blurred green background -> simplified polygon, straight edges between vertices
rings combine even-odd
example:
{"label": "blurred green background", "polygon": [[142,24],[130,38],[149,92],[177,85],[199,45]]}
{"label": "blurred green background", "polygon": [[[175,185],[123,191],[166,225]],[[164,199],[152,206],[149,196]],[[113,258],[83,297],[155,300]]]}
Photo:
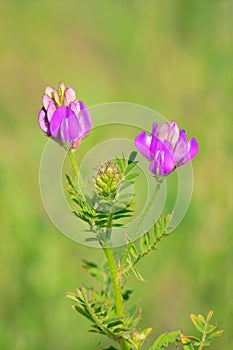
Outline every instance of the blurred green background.
{"label": "blurred green background", "polygon": [[183,328],[188,334],[192,329],[189,312],[206,313],[213,308],[220,327],[225,329],[225,334],[213,346],[214,350],[233,349],[232,325],[233,321],[233,233],[231,229],[232,220],[230,216],[230,177],[232,153],[232,111],[230,103],[233,91],[231,83],[232,65],[232,30],[231,25],[232,1],[222,0],[88,1],[9,1],[0,0],[0,118],[1,122],[0,207],[1,227],[0,260],[0,350],[28,350],[101,349],[109,343],[104,338],[88,333],[89,323],[71,309],[65,293],[85,283],[92,283],[82,269],[81,258],[102,258],[102,252],[76,244],[58,232],[47,216],[41,201],[38,180],[38,173],[40,160],[46,140],[37,126],[37,117],[45,85],[57,86],[59,80],[71,85],[78,91],[78,95],[88,106],[113,101],[123,101],[144,105],[156,110],[170,120],[174,119],[200,142],[200,152],[193,163],[195,180],[192,202],[184,220],[169,239],[162,243],[159,252],[147,257],[140,267],[148,281],[145,285],[133,281],[128,284],[136,288],[133,299],[140,299],[144,311],[140,327],[153,326],[154,330],[148,344],[161,332]]}

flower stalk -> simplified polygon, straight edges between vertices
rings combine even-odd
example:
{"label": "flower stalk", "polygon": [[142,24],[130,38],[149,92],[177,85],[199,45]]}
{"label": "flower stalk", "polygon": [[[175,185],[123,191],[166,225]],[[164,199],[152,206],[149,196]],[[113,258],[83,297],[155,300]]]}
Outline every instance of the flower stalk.
{"label": "flower stalk", "polygon": [[68,154],[72,167],[73,168],[76,179],[77,183],[79,179],[79,171],[77,163],[74,156],[74,151],[71,147],[71,149],[69,149]]}

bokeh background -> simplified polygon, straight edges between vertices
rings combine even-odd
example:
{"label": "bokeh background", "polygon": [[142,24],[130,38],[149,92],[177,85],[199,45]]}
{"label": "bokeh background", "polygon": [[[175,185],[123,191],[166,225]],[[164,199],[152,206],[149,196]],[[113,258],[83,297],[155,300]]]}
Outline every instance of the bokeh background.
{"label": "bokeh background", "polygon": [[215,309],[215,318],[226,332],[213,346],[214,350],[233,349],[232,325],[233,321],[233,237],[231,216],[230,173],[232,166],[232,114],[231,103],[233,90],[231,85],[232,63],[232,0],[193,0],[115,1],[111,0],[63,1],[8,1],[0,0],[0,146],[0,194],[0,348],[4,350],[28,350],[101,349],[109,343],[104,338],[88,333],[89,323],[70,308],[70,303],[65,297],[66,291],[73,291],[82,284],[92,282],[83,270],[81,258],[102,258],[101,251],[79,245],[59,233],[49,220],[41,202],[38,180],[40,159],[46,140],[37,126],[37,116],[41,103],[41,97],[46,85],[56,86],[58,81],[62,81],[75,87],[80,97],[88,106],[113,101],[123,101],[144,105],[156,110],[170,120],[174,119],[188,131],[189,137],[194,136],[199,140],[200,153],[193,163],[195,179],[193,198],[187,214],[172,236],[161,244],[159,252],[147,257],[140,267],[147,280],[146,284],[130,281],[129,285],[136,288],[133,297],[135,301],[140,298],[143,309],[142,327],[153,326],[154,331],[146,346],[161,332],[183,328],[188,334],[192,329],[189,312],[207,313],[209,309]]}

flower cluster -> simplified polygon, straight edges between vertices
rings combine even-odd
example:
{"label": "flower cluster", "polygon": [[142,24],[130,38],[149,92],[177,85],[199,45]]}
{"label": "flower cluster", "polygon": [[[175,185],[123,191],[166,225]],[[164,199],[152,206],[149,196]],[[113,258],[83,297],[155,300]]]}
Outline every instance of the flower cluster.
{"label": "flower cluster", "polygon": [[172,172],[175,168],[180,167],[194,158],[198,151],[198,144],[195,138],[192,138],[189,142],[184,130],[179,129],[175,121],[170,123],[166,122],[162,124],[160,128],[158,128],[158,123],[153,123],[152,132],[149,137],[144,130],[135,138],[135,145],[139,152],[150,161],[150,172],[156,176],[157,178],[165,176]]}
{"label": "flower cluster", "polygon": [[64,83],[59,83],[57,90],[50,86],[46,87],[43,97],[43,105],[39,112],[38,118],[39,126],[46,135],[51,137],[63,145],[68,145],[76,148],[79,144],[82,138],[87,135],[91,128],[92,124],[90,115],[84,103],[76,98],[76,94],[74,90],[71,86],[65,87]]}

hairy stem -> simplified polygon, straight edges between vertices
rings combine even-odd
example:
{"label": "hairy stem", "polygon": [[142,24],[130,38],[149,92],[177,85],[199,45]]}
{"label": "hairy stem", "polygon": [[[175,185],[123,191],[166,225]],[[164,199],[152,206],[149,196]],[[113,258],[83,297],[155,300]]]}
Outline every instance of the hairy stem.
{"label": "hairy stem", "polygon": [[[103,247],[103,248],[108,264],[111,277],[114,295],[115,306],[117,315],[121,316],[124,315],[123,299],[121,289],[121,283],[118,272],[113,253],[112,249],[111,249],[109,241],[108,241],[107,245]],[[106,229],[111,231],[112,227],[112,221],[113,215],[114,214],[110,213]],[[120,341],[122,350],[129,350],[129,347],[127,343],[123,339]]]}
{"label": "hairy stem", "polygon": [[108,264],[111,276],[113,289],[114,293],[115,304],[117,315],[122,315],[124,314],[123,305],[123,300],[121,292],[121,285],[118,277],[118,273],[115,262],[112,250],[109,246],[103,248]]}
{"label": "hairy stem", "polygon": [[[108,245],[107,247],[103,247],[104,252],[107,260],[111,276],[112,283],[114,294],[114,298],[116,310],[117,315],[122,316],[120,315],[124,315],[123,300],[121,290],[121,284],[119,278],[118,273],[113,254],[112,250]],[[123,338],[120,342],[122,350],[129,350],[129,347],[127,343]]]}

